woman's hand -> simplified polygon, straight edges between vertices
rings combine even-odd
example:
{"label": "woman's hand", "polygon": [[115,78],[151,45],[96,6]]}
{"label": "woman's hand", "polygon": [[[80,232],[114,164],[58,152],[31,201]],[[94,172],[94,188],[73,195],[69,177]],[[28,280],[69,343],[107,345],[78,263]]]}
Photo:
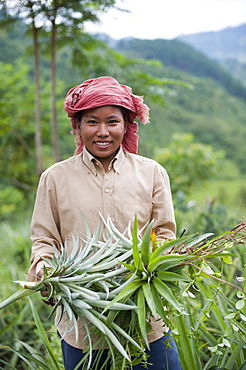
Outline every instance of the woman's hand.
{"label": "woman's hand", "polygon": [[[48,291],[46,287],[43,287],[41,291],[40,292],[43,298],[44,297],[48,297]],[[42,281],[44,274],[43,269],[42,269],[38,271],[37,275],[39,280]]]}
{"label": "woman's hand", "polygon": [[[46,287],[44,286],[40,292],[42,297],[44,297],[44,298],[49,296],[49,293]],[[53,298],[52,297],[48,300],[44,300],[42,301],[48,305],[54,306],[55,304],[55,302]],[[44,274],[43,269],[41,270],[39,270],[37,274],[39,280],[42,281]]]}

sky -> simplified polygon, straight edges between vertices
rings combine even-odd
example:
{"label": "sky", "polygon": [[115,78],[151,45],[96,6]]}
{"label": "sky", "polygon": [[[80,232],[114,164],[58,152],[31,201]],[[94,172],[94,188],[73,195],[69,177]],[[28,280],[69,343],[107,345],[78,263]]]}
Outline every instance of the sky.
{"label": "sky", "polygon": [[246,23],[246,0],[116,0],[116,7],[129,10],[131,12],[123,12],[116,9],[112,9],[100,17],[101,21],[98,25],[87,24],[86,31],[94,33],[104,33],[115,39],[120,39],[126,37],[133,37],[143,39],[154,39],[158,38],[165,39],[172,39],[178,36],[210,31],[218,31],[228,27],[236,27]]}

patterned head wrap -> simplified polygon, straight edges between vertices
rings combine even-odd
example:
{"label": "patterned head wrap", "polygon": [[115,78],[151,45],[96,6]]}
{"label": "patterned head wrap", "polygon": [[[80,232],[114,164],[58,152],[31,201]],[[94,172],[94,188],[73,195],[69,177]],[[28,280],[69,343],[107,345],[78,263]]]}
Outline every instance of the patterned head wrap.
{"label": "patterned head wrap", "polygon": [[137,133],[138,129],[138,124],[134,120],[137,116],[144,125],[149,122],[148,116],[149,110],[147,105],[143,103],[143,97],[133,95],[130,87],[124,85],[120,85],[114,78],[107,76],[88,80],[77,86],[69,90],[65,100],[64,107],[71,121],[72,133],[77,135],[76,140],[77,146],[75,154],[78,154],[82,152],[84,144],[80,134],[79,124],[75,114],[83,110],[108,105],[112,105],[126,108],[129,112],[128,116],[127,129],[122,142],[123,149],[129,152],[136,154],[138,149],[138,137]]}

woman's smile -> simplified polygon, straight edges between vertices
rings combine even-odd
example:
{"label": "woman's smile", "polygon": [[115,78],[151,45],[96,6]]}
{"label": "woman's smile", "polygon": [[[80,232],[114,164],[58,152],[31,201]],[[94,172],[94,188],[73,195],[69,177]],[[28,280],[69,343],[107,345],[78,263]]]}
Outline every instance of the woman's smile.
{"label": "woman's smile", "polygon": [[100,147],[100,146],[105,147],[109,145],[110,145],[111,142],[95,142],[96,145]]}

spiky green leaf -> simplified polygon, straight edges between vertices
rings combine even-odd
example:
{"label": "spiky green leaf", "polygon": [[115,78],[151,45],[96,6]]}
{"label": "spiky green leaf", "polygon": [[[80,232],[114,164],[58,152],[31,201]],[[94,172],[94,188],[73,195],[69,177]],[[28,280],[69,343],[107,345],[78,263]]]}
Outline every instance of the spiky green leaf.
{"label": "spiky green leaf", "polygon": [[156,289],[161,296],[166,300],[167,304],[171,304],[177,311],[181,313],[182,311],[182,309],[178,302],[171,291],[159,278],[155,277],[153,279],[153,283]]}
{"label": "spiky green leaf", "polygon": [[151,234],[153,226],[154,221],[152,221],[148,226],[143,236],[143,238],[141,244],[141,254],[142,260],[144,265],[147,265],[149,263],[149,259],[151,252],[151,242],[150,244],[151,238]]}

